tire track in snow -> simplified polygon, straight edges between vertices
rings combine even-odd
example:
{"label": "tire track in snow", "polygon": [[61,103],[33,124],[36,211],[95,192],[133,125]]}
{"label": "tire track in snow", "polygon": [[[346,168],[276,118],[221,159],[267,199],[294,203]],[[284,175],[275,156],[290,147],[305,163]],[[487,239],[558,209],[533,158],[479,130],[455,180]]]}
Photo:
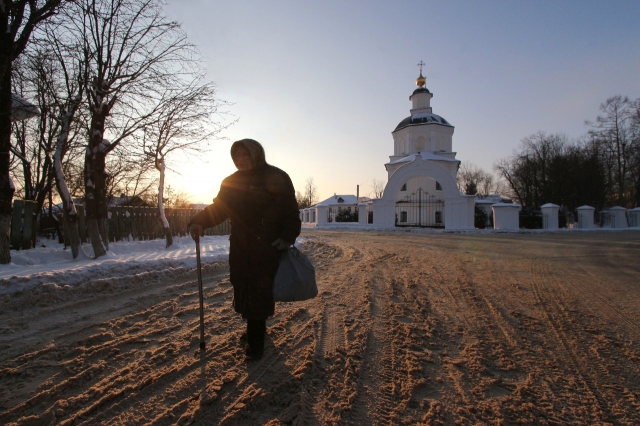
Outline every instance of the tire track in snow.
{"label": "tire track in snow", "polygon": [[[372,291],[371,301],[370,320],[371,326],[368,331],[361,367],[361,373],[358,378],[357,391],[354,402],[355,407],[354,414],[354,424],[392,424],[397,407],[394,400],[397,384],[394,372],[395,364],[395,356],[394,339],[389,334],[392,329],[389,314],[394,310],[387,304],[396,303],[388,300],[388,295],[393,295],[393,289],[389,278],[382,269],[377,269],[372,272],[370,284]],[[373,256],[376,263],[394,256],[389,253]]]}
{"label": "tire track in snow", "polygon": [[532,259],[529,264],[532,275],[532,288],[538,304],[542,309],[546,322],[553,333],[557,346],[557,352],[561,357],[565,365],[569,367],[577,376],[582,384],[584,390],[592,401],[592,420],[597,423],[611,423],[613,419],[608,415],[611,411],[608,403],[596,384],[590,378],[591,367],[584,364],[581,354],[574,351],[568,343],[574,339],[573,333],[568,322],[562,320],[567,310],[562,303],[563,297],[553,288],[546,283],[546,278],[539,278],[549,276],[548,266],[538,259]]}

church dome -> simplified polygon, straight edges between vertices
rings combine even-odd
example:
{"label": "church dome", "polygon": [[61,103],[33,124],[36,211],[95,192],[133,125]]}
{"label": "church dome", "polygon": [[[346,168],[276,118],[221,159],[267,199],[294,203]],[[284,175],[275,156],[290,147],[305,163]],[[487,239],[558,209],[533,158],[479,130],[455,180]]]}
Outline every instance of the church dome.
{"label": "church dome", "polygon": [[393,132],[397,131],[403,128],[414,125],[433,124],[438,124],[453,127],[455,127],[447,121],[447,120],[440,116],[436,114],[430,113],[418,113],[406,118],[399,123]]}

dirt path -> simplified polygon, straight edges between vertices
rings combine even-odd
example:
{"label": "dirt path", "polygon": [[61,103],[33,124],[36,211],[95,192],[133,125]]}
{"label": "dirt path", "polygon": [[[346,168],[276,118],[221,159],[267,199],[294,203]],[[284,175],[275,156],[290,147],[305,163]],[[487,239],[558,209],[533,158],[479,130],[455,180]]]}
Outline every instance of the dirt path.
{"label": "dirt path", "polygon": [[245,362],[240,342],[243,324],[230,306],[231,289],[225,264],[210,265],[204,273],[207,346],[204,356],[198,350],[197,287],[193,271],[164,280],[126,285],[85,294],[70,294],[34,304],[24,295],[0,302],[0,424],[39,425],[141,424],[164,425],[349,424],[353,425],[424,424],[640,424],[640,231],[610,232],[463,235],[453,234],[315,232],[302,234],[308,240],[304,248],[316,265],[320,294],[312,301],[277,305],[275,318],[269,320],[266,355],[259,361]]}

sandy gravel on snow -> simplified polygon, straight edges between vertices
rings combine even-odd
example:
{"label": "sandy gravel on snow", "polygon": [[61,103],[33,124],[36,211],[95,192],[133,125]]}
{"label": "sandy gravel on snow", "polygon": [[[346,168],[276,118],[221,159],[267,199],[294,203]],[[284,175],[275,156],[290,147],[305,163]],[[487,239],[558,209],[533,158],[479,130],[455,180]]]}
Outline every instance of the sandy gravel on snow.
{"label": "sandy gravel on snow", "polygon": [[207,265],[204,272],[207,348],[205,355],[198,351],[197,288],[194,271],[168,279],[101,287],[35,298],[22,294],[0,299],[0,424],[37,425],[138,425],[375,424],[640,424],[640,231],[526,234],[437,234],[305,231],[305,248],[316,265],[320,294],[312,301],[277,305],[275,317],[269,320],[266,354],[260,361],[245,362],[240,342],[244,324],[230,307],[231,289],[226,264]]}

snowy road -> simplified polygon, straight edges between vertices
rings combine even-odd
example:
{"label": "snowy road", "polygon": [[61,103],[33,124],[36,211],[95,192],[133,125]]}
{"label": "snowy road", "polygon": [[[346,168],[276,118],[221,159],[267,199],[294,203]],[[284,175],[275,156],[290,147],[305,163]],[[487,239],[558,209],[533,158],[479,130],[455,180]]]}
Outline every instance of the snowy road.
{"label": "snowy road", "polygon": [[2,296],[0,307],[0,423],[25,425],[154,424],[240,425],[321,424],[640,424],[640,265],[640,231],[572,233],[477,235],[306,231],[304,247],[317,267],[320,295],[312,301],[278,305],[269,326],[265,356],[257,362],[245,362],[240,341],[244,323],[231,309],[231,290],[226,262],[209,263],[204,270],[207,352],[199,354],[197,288],[193,270],[176,271],[168,280],[157,275],[85,292],[52,292],[33,301],[23,293]]}

